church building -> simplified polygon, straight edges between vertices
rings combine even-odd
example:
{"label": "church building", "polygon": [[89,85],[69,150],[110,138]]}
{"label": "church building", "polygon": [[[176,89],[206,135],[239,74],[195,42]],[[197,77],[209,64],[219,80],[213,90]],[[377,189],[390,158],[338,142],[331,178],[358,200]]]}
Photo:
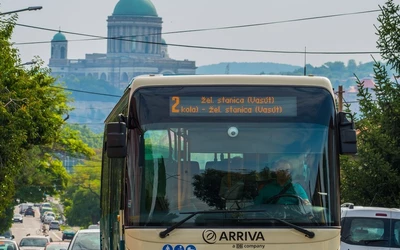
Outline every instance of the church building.
{"label": "church building", "polygon": [[131,79],[136,76],[146,74],[175,74],[184,75],[196,73],[195,61],[183,60],[175,60],[169,57],[166,42],[161,36],[162,30],[162,18],[158,16],[156,9],[150,0],[119,0],[114,9],[112,15],[108,17],[107,22],[108,33],[107,36],[107,53],[102,53],[86,54],[85,59],[68,59],[68,41],[62,31],[55,34],[51,42],[51,57],[49,61],[49,66],[52,71],[52,75],[63,77],[73,76],[80,77],[87,77],[105,80],[114,86],[123,88],[127,86]]}

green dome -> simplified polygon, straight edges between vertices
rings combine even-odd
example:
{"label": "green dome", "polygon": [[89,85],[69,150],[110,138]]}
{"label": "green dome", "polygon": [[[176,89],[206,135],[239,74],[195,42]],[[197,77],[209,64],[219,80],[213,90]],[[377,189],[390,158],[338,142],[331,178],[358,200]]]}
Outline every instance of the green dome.
{"label": "green dome", "polygon": [[65,36],[65,35],[60,32],[57,32],[59,33],[55,34],[52,40],[52,42],[56,41],[58,42],[63,41],[67,41],[66,37]]}
{"label": "green dome", "polygon": [[119,0],[119,1],[115,7],[113,13],[113,15],[126,15],[145,16],[153,16],[158,17],[157,12],[154,6],[150,0]]}
{"label": "green dome", "polygon": [[162,38],[161,41],[162,45],[167,45],[167,44],[164,38]]}

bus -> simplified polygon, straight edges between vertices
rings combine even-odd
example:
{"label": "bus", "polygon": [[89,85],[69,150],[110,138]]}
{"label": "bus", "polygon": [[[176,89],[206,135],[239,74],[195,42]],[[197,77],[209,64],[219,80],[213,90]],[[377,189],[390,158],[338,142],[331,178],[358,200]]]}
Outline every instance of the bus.
{"label": "bus", "polygon": [[340,235],[339,154],[356,154],[356,134],[351,114],[337,111],[335,103],[336,98],[329,80],[323,77],[309,76],[237,75],[201,75],[179,76],[148,75],[137,77],[132,81],[105,121],[101,184],[101,216],[100,225],[102,250],[171,250],[288,249],[340,249]]}

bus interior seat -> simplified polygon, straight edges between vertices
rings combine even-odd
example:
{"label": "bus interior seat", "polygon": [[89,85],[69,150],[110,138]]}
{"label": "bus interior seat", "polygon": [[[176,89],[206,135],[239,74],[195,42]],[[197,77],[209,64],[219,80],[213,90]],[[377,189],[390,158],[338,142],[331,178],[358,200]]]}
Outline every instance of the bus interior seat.
{"label": "bus interior seat", "polygon": [[206,162],[205,168],[206,170],[210,169],[214,169],[217,170],[218,166],[218,162],[216,161],[210,161]]}
{"label": "bus interior seat", "polygon": [[216,170],[223,171],[227,172],[228,170],[228,161],[226,160],[222,160],[224,161],[210,161],[206,162],[206,163],[205,169],[212,169]]}

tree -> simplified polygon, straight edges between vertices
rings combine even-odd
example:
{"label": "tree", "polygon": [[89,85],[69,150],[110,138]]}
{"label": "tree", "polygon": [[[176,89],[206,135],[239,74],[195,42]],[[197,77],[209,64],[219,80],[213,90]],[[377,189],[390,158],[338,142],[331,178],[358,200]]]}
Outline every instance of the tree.
{"label": "tree", "polygon": [[344,71],[345,69],[346,68],[344,63],[340,61],[336,61],[334,62],[329,62],[325,63],[325,67],[326,66],[332,71]]}
{"label": "tree", "polygon": [[69,225],[80,226],[86,227],[91,224],[96,224],[100,219],[100,188],[101,166],[101,150],[97,150],[97,154],[92,161],[85,161],[84,164],[80,165],[74,167],[74,173],[72,174],[70,182],[66,192],[61,197],[64,207],[65,215]]}
{"label": "tree", "polygon": [[4,20],[0,23],[0,122],[0,182],[2,186],[0,189],[0,231],[5,229],[9,226],[11,219],[5,212],[13,204],[13,200],[15,189],[14,183],[15,177],[19,175],[20,171],[29,160],[26,153],[35,146],[50,143],[58,132],[57,128],[61,127],[64,121],[62,117],[68,110],[66,103],[67,98],[63,91],[52,86],[54,79],[50,77],[47,70],[42,68],[43,62],[41,62],[27,70],[19,66],[21,62],[18,56],[18,51],[11,46],[10,40],[14,26],[15,17]]}
{"label": "tree", "polygon": [[[389,75],[385,64],[374,60],[374,75],[376,86],[372,93],[364,87],[362,82],[358,79],[359,93],[360,116],[356,122],[356,126],[359,131],[358,138],[358,154],[356,158],[342,157],[342,195],[343,201],[350,201],[360,205],[369,205],[391,207],[400,207],[400,150],[400,88],[398,82]],[[400,25],[399,6],[394,4],[393,0],[389,0],[381,8],[381,13],[378,18],[379,26],[377,30],[378,39],[377,44],[382,57],[397,75],[400,71],[400,61],[399,56],[400,42],[399,37]]]}
{"label": "tree", "polygon": [[357,69],[357,65],[354,59],[350,59],[348,62],[347,66],[347,70],[354,73]]}
{"label": "tree", "polygon": [[38,63],[28,69],[22,68],[17,49],[13,48],[11,38],[17,16],[7,19],[0,18],[0,134],[0,231],[8,229],[11,223],[13,207],[17,198],[28,199],[33,202],[41,201],[45,192],[56,193],[64,188],[68,180],[68,176],[57,158],[57,152],[64,151],[78,155],[90,155],[94,152],[77,137],[75,132],[64,128],[64,119],[71,109],[67,104],[69,98],[60,85],[55,85],[55,79],[51,77],[48,69],[43,67],[43,61],[36,57]]}
{"label": "tree", "polygon": [[97,134],[95,133],[85,125],[84,126],[78,125],[69,124],[68,127],[73,130],[78,132],[79,134],[79,136],[85,144],[86,144],[91,148],[98,149],[102,148],[103,138],[103,133],[99,133]]}

